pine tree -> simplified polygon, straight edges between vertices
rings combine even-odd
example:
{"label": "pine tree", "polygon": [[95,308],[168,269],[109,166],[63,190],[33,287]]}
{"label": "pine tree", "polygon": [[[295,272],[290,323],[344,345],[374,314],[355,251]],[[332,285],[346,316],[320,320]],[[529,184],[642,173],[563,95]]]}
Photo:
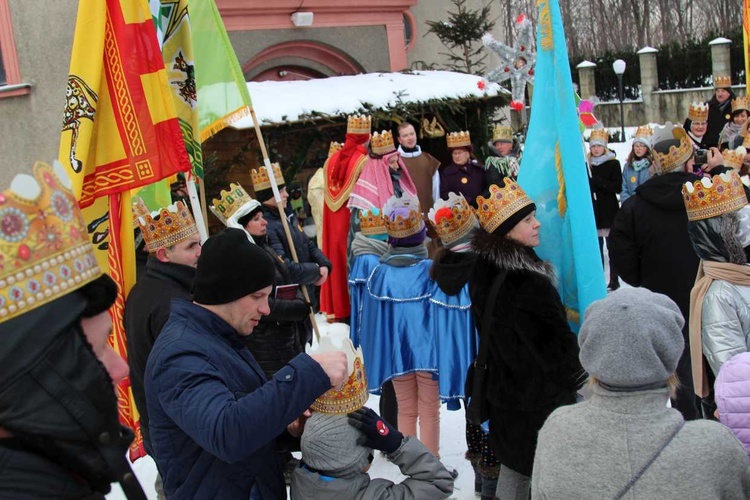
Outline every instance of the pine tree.
{"label": "pine tree", "polygon": [[427,21],[428,32],[436,35],[449,52],[440,54],[447,56],[449,60],[447,67],[454,71],[471,74],[483,74],[487,71],[484,62],[487,56],[481,41],[482,36],[493,29],[496,21],[489,19],[491,6],[487,5],[480,10],[473,10],[466,7],[466,0],[451,0],[458,11],[449,13],[448,21]]}

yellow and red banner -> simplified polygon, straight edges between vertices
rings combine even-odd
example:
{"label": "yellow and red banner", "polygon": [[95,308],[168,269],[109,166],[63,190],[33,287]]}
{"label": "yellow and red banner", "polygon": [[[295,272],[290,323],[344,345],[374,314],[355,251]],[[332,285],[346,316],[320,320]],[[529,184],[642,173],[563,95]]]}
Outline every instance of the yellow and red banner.
{"label": "yellow and red banner", "polygon": [[[80,0],[67,87],[59,159],[67,167],[93,243],[100,264],[118,284],[118,298],[112,309],[113,329],[110,341],[119,354],[126,358],[126,339],[122,321],[125,299],[135,280],[134,248],[130,190],[153,183],[178,172],[191,171],[191,165],[183,140],[171,91],[147,0]],[[130,453],[132,460],[144,455],[138,422],[139,416],[133,401],[129,378],[118,386],[120,417],[124,424],[134,429],[137,436]]]}

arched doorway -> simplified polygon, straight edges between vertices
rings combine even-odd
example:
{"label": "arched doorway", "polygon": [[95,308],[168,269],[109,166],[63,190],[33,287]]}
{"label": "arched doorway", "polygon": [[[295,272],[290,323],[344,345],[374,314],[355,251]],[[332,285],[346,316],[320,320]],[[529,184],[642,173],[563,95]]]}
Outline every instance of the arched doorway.
{"label": "arched doorway", "polygon": [[278,44],[265,49],[243,65],[243,73],[248,81],[264,81],[268,80],[281,81],[320,78],[331,76],[351,75],[363,72],[364,68],[349,56],[336,48],[319,42],[298,40]]}

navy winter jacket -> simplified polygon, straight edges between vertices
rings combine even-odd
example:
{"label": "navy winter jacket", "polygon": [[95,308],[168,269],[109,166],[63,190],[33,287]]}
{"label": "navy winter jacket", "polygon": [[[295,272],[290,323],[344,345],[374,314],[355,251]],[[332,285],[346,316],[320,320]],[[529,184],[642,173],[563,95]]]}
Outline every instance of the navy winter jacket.
{"label": "navy winter jacket", "polygon": [[147,363],[145,381],[152,447],[168,498],[275,499],[286,497],[284,481],[275,450],[276,438],[286,434],[286,427],[308,408],[315,399],[330,388],[330,380],[320,366],[304,353],[296,357],[269,381],[245,345],[245,339],[222,319],[207,309],[182,299],[172,301],[170,317],[154,346]]}

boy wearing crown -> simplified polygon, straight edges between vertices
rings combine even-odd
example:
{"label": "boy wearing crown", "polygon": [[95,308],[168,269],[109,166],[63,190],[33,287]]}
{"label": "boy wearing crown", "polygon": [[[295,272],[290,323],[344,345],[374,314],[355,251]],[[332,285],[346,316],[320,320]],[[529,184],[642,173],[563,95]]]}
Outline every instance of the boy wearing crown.
{"label": "boy wearing crown", "polygon": [[510,126],[496,125],[493,130],[493,136],[492,141],[487,144],[490,150],[490,156],[486,158],[484,166],[488,185],[501,183],[503,178],[509,177],[515,180],[517,178],[520,160],[520,147],[516,142],[513,134],[513,130]]}
{"label": "boy wearing crown", "polygon": [[[687,229],[688,220],[684,208],[681,190],[684,183],[699,180],[699,176],[693,173],[694,158],[693,147],[690,139],[682,128],[668,122],[662,127],[655,127],[652,138],[654,167],[654,176],[639,187],[634,194],[621,207],[614,219],[610,233],[610,259],[621,278],[631,286],[642,287],[668,296],[678,305],[684,317],[689,318],[689,297],[698,267],[698,259],[693,251]],[[693,390],[690,369],[690,352],[686,349],[676,369],[681,382],[672,405],[681,412],[687,421],[701,416]],[[707,165],[709,169],[718,168],[723,160],[720,154],[709,154]],[[682,332],[688,344],[687,325]]]}
{"label": "boy wearing crown", "polygon": [[350,315],[350,308],[347,281],[347,243],[351,240],[350,229],[352,215],[346,208],[351,193],[365,165],[367,158],[367,142],[370,138],[371,118],[366,115],[348,116],[346,138],[343,145],[332,143],[329,149],[329,156],[324,165],[325,191],[323,213],[323,229],[322,240],[318,243],[324,253],[331,261],[333,274],[327,282],[322,284],[320,292],[320,309],[327,317],[329,321],[346,321]]}
{"label": "boy wearing crown", "polygon": [[154,455],[163,478],[165,495],[172,498],[273,499],[285,497],[284,481],[277,455],[276,440],[300,436],[307,410],[316,399],[333,387],[340,387],[348,373],[346,355],[340,351],[296,356],[269,380],[245,344],[245,338],[253,333],[262,316],[269,314],[268,300],[275,277],[273,260],[262,248],[250,242],[244,230],[228,228],[204,242],[194,281],[193,302],[177,299],[173,301],[170,317],[155,344],[147,364],[145,381]]}
{"label": "boy wearing crown", "polygon": [[[263,216],[267,223],[266,231],[268,242],[287,266],[292,282],[302,285],[312,285],[319,286],[326,282],[333,266],[326,256],[305,234],[296,216],[287,206],[288,195],[280,166],[274,163],[273,170],[283,205],[279,207],[273,195],[270,181],[266,167],[251,170],[251,176],[256,199],[261,203]],[[298,258],[296,263],[292,258],[292,254],[287,237],[280,218],[282,213],[286,217],[295,250]],[[307,337],[303,342],[310,341]]]}
{"label": "boy wearing crown", "polygon": [[[147,406],[143,378],[148,358],[155,341],[169,317],[171,299],[190,299],[197,262],[201,251],[201,243],[197,227],[189,210],[181,201],[151,213],[139,198],[134,209],[135,222],[140,229],[149,255],[144,276],[139,279],[128,295],[125,306],[124,321],[128,347],[128,359],[133,397],[140,416],[140,423],[145,450],[152,455]],[[157,491],[159,486],[157,478]]]}

